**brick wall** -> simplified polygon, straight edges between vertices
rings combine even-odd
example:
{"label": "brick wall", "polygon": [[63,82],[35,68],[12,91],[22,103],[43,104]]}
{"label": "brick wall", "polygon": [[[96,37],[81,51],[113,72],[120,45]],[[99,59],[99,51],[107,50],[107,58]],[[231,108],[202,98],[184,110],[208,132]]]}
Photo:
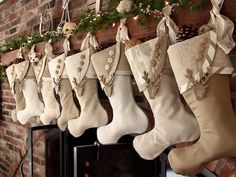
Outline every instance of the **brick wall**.
{"label": "brick wall", "polygon": [[[39,19],[41,10],[45,8],[48,9],[45,18],[45,22],[43,26],[44,31],[50,28],[50,17],[53,17],[54,29],[60,20],[60,16],[62,12],[61,5],[61,0],[3,0],[0,4],[0,45],[1,45],[10,40],[23,35],[28,35],[38,31],[39,25]],[[18,122],[12,122],[10,115],[11,111],[15,108],[14,100],[9,89],[9,85],[5,78],[4,80],[0,80],[0,143],[0,177],[7,177],[20,176],[18,168],[21,161],[27,153],[27,145],[26,141],[27,135],[27,129],[28,127],[41,124],[37,121],[33,120],[25,126],[20,125]],[[44,146],[42,132],[34,133],[34,139],[38,139],[34,146],[34,165],[35,177],[44,177]],[[222,159],[211,163],[208,167],[211,170],[221,177],[236,177],[236,159]],[[86,9],[95,7],[94,0],[71,0],[70,7],[70,14],[73,21],[77,21],[81,13]],[[24,167],[24,171],[28,172],[28,163]],[[106,4],[104,0],[104,5]]]}
{"label": "brick wall", "polygon": [[[27,161],[28,157],[27,153],[28,149],[27,144],[27,129],[32,126],[39,125],[38,121],[34,119],[32,120],[24,126],[21,125],[17,122],[13,122],[11,118],[11,112],[15,107],[15,102],[11,93],[9,89],[9,85],[6,79],[1,79],[0,84],[1,88],[0,93],[1,102],[0,107],[1,111],[0,118],[0,177],[14,177],[12,176],[20,177],[19,168],[20,163],[24,160],[26,162],[24,166],[24,171],[26,175],[28,172],[28,165]],[[44,155],[44,132],[35,132],[34,135],[35,144],[34,145],[34,161],[35,177],[44,177],[44,173],[45,169],[44,164],[45,164]]]}
{"label": "brick wall", "polygon": [[[50,22],[51,16],[53,20],[54,28],[58,25],[60,20],[62,11],[62,0],[5,0],[2,2],[0,2],[0,45],[12,39],[16,38],[20,36],[27,35],[31,34],[39,30],[40,16],[43,10],[43,9],[47,9],[43,15],[44,19],[44,23],[43,28],[44,32],[50,28]],[[76,22],[79,18],[82,12],[89,8],[95,8],[95,0],[71,0],[69,6],[71,19]],[[102,0],[102,8],[106,8],[107,0]]]}

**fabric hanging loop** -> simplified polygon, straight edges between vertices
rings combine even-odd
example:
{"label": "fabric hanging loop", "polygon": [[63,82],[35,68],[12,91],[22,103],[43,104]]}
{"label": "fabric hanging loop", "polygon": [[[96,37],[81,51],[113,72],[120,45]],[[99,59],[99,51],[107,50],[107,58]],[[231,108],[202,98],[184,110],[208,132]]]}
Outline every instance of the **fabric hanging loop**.
{"label": "fabric hanging loop", "polygon": [[224,0],[211,0],[212,5],[213,7],[211,11],[210,10],[211,18],[209,24],[214,27],[215,31],[217,34],[217,43],[220,48],[227,54],[234,48],[235,44],[234,40],[233,39],[234,24],[229,18],[225,16],[220,14],[220,12],[224,2]]}
{"label": "fabric hanging loop", "polygon": [[[44,17],[46,13],[47,15],[47,10],[51,9],[51,6],[49,2],[48,4],[48,9],[43,9],[40,16],[39,31],[40,35],[42,35],[42,30],[44,21]],[[53,28],[53,19],[51,15],[50,17],[50,28],[49,29]]]}
{"label": "fabric hanging loop", "polygon": [[66,22],[70,22],[69,8],[69,4],[70,0],[62,0],[62,6],[63,10],[62,14],[61,19],[57,27],[58,28],[62,26],[62,24],[64,24]]}
{"label": "fabric hanging loop", "polygon": [[101,0],[96,0],[95,9],[96,13],[100,12],[101,4]]}
{"label": "fabric hanging loop", "polygon": [[126,25],[125,26],[126,22],[126,18],[124,18],[120,20],[120,24],[117,31],[116,37],[116,41],[120,41],[120,42],[124,43],[129,40],[128,31],[128,29]]}
{"label": "fabric hanging loop", "polygon": [[80,50],[83,51],[89,48],[90,47],[94,47],[92,48],[96,49],[98,45],[98,43],[95,36],[90,33],[87,33],[86,37],[85,38],[82,42]]}
{"label": "fabric hanging loop", "polygon": [[54,58],[52,44],[51,46],[52,40],[50,39],[45,45],[45,54],[48,58],[50,60]]}
{"label": "fabric hanging loop", "polygon": [[164,16],[161,20],[157,26],[156,30],[157,36],[159,36],[163,33],[167,33],[168,31],[169,35],[169,36],[171,44],[177,43],[176,42],[176,38],[178,30],[178,28],[176,24],[174,22],[170,17],[170,16],[172,12],[172,10],[175,5],[176,4],[171,4],[173,5],[168,5],[165,7],[164,7],[162,11]]}
{"label": "fabric hanging loop", "polygon": [[70,51],[71,51],[69,38],[71,37],[69,36],[67,36],[64,41],[63,45],[64,53],[66,53],[66,54]]}
{"label": "fabric hanging loop", "polygon": [[23,48],[21,46],[17,53],[17,58],[19,59],[23,59]]}

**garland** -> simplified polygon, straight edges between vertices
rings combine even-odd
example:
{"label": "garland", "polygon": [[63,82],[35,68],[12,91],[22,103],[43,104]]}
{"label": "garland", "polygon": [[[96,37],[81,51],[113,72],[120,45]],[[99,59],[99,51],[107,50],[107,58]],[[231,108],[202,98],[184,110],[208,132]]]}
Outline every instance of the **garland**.
{"label": "garland", "polygon": [[[122,12],[118,12],[117,5],[121,2],[118,0],[112,0],[109,7],[107,11],[97,13],[93,10],[88,10],[82,15],[80,20],[77,24],[76,29],[72,33],[74,34],[80,32],[89,32],[93,34],[98,30],[104,29],[104,30],[108,28],[116,22],[123,18],[139,16],[140,17],[138,23],[145,26],[145,18],[149,15],[154,15],[154,18],[159,18],[162,14],[161,9],[169,4],[176,4],[182,7],[189,6],[193,12],[199,11],[205,4],[209,2],[209,0],[199,0],[195,3],[192,3],[192,0],[133,0],[126,0],[131,2],[133,7],[129,9],[129,11]],[[35,44],[40,42],[47,41],[50,39],[55,40],[60,38],[64,35],[61,29],[57,30],[54,30],[46,32],[41,35],[38,33],[28,37],[24,36],[16,40],[13,40],[0,47],[0,55],[4,54],[11,51],[18,49],[21,47],[25,47],[30,48]]]}
{"label": "garland", "polygon": [[1,64],[0,65],[0,79],[7,77],[6,76],[6,67]]}

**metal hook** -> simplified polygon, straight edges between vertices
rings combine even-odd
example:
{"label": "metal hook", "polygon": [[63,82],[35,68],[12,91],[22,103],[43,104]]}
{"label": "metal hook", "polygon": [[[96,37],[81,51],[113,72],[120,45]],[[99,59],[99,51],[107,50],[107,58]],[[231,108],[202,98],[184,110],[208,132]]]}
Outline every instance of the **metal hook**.
{"label": "metal hook", "polygon": [[97,161],[99,161],[100,157],[100,149],[102,146],[102,145],[99,141],[95,141],[94,144],[94,145],[98,147],[97,154]]}

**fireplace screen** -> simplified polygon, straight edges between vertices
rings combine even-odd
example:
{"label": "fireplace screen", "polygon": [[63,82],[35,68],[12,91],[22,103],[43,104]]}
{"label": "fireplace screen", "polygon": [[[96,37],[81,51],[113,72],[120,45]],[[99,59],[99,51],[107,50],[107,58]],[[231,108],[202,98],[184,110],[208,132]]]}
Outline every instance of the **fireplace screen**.
{"label": "fireplace screen", "polygon": [[158,173],[157,171],[156,164],[157,164],[156,160],[148,161],[144,160],[136,153],[131,144],[112,144],[114,145],[95,146],[97,145],[80,146],[74,147],[74,177],[156,177]]}

